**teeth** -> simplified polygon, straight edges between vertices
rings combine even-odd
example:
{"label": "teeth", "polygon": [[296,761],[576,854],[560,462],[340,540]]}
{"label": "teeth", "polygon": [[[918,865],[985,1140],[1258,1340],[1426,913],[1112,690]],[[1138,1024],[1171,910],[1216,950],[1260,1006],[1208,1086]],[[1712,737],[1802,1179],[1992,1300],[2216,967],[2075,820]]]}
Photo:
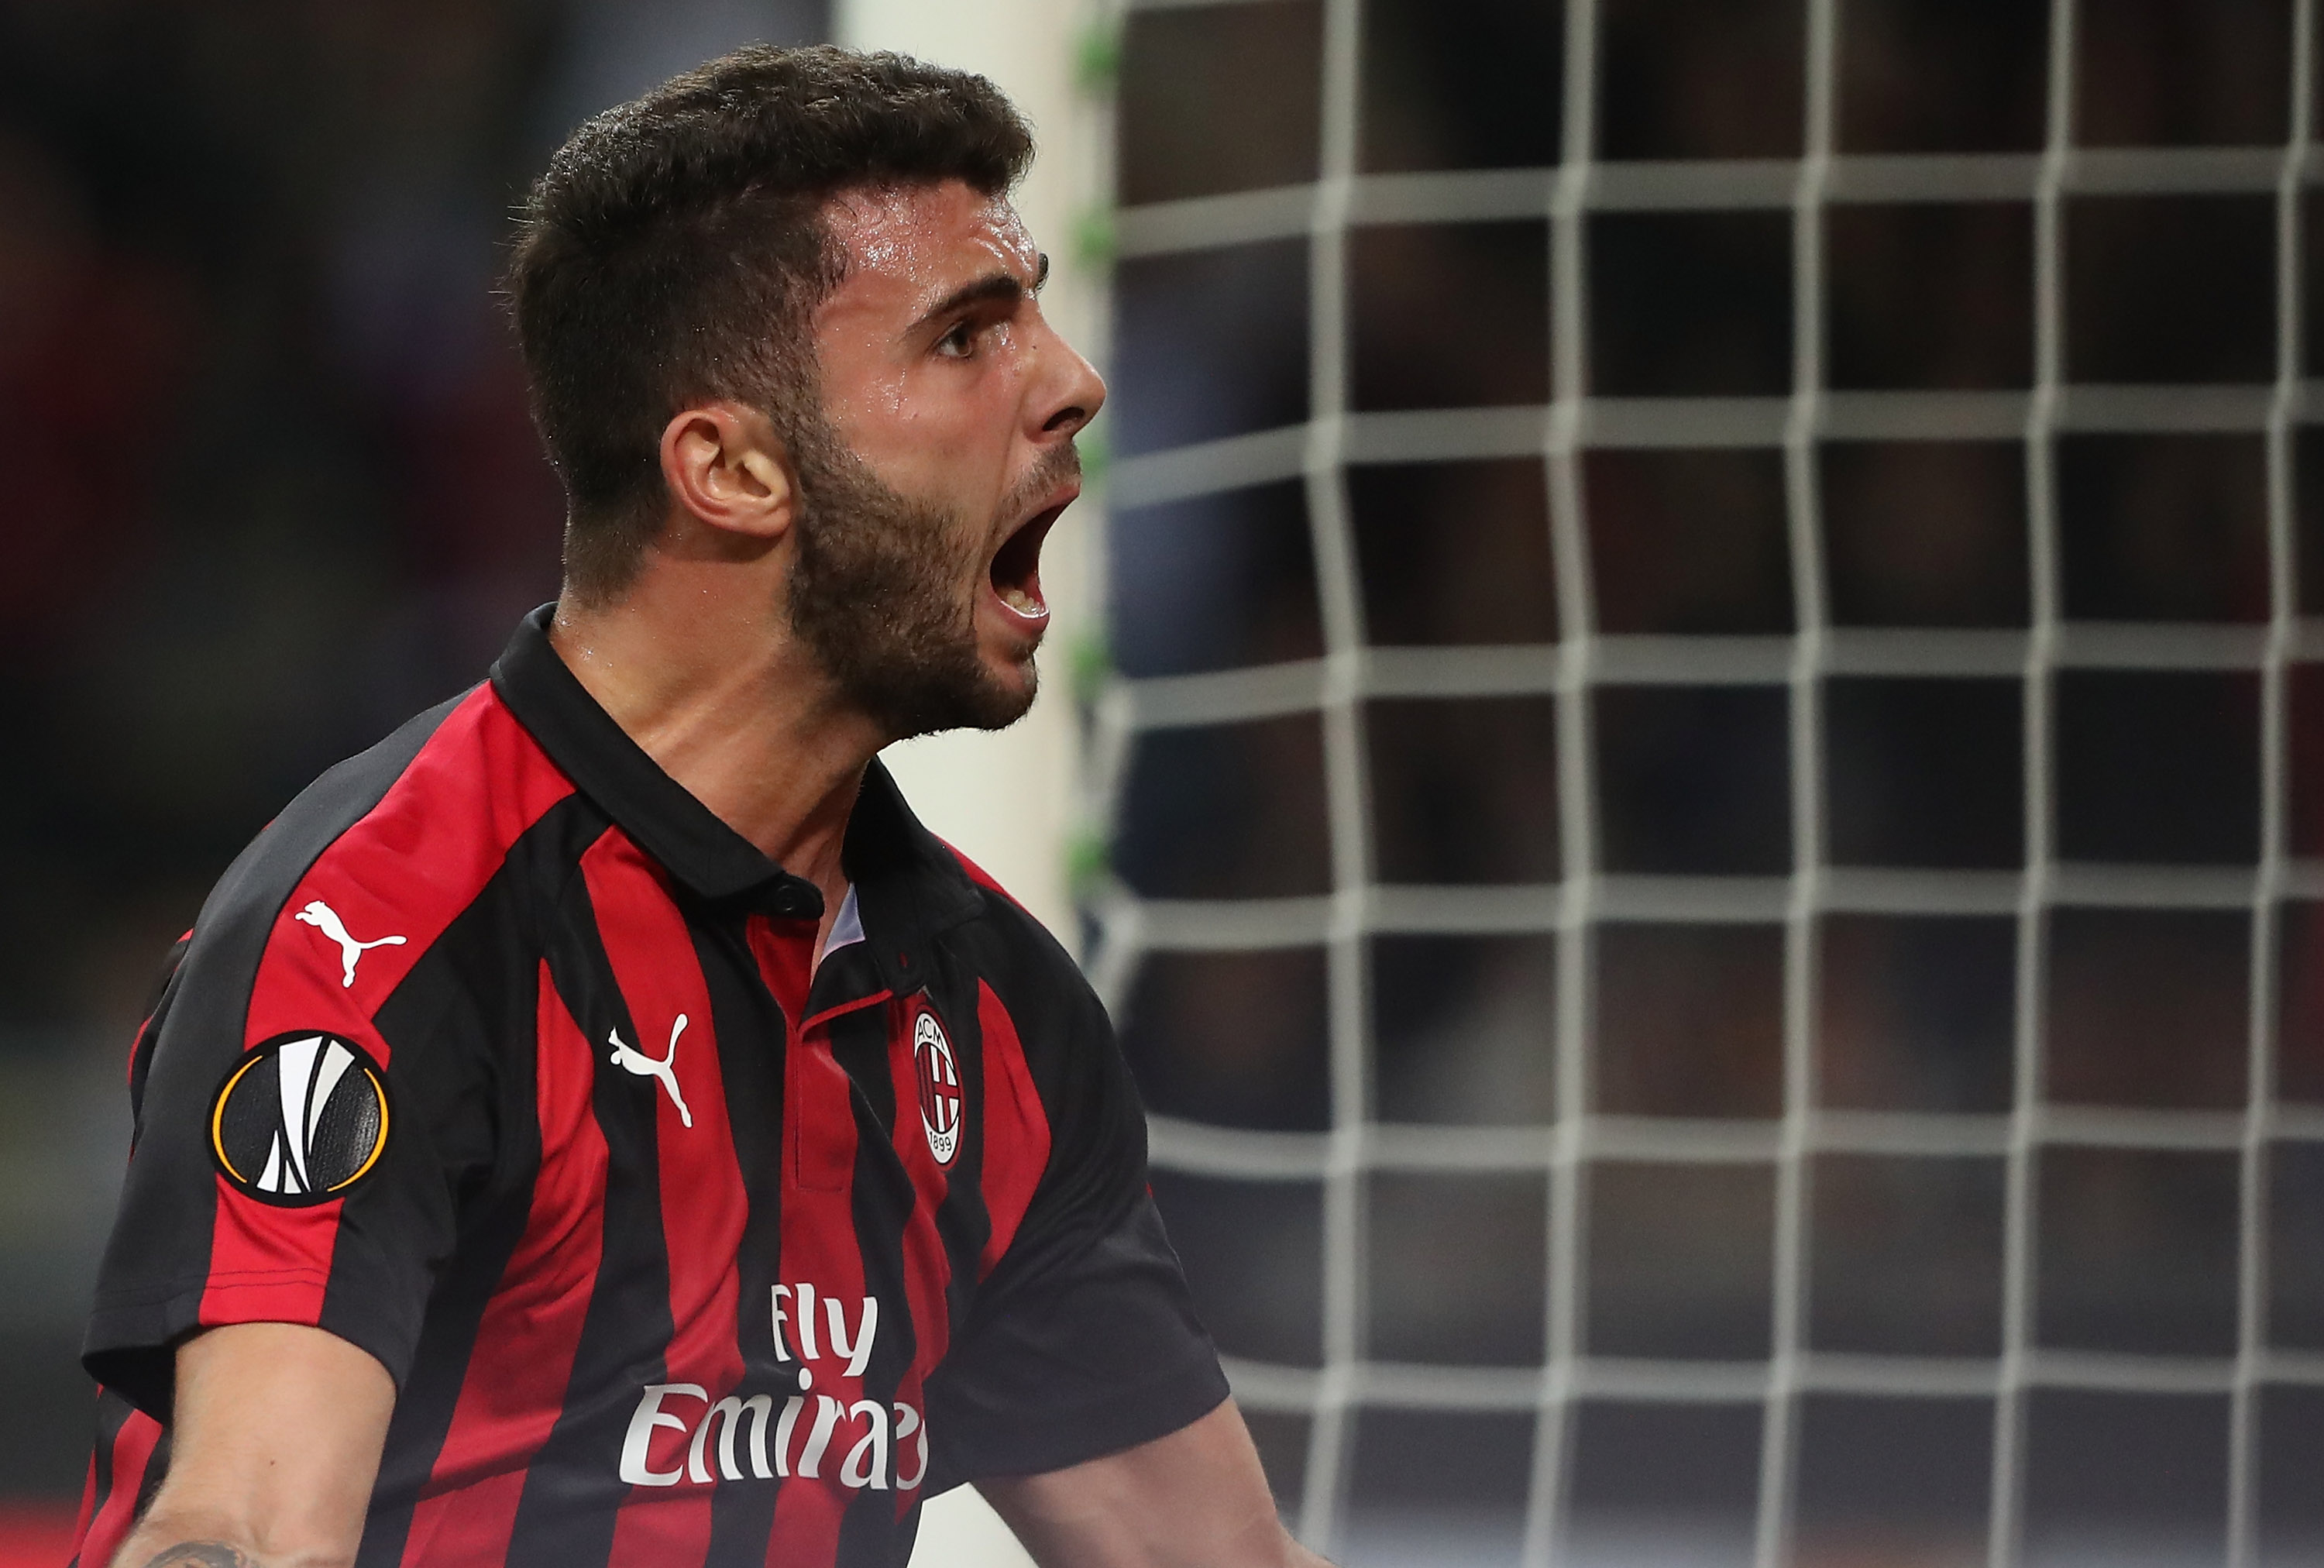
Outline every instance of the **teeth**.
{"label": "teeth", "polygon": [[1042,603],[1023,588],[1014,584],[998,589],[1000,597],[1014,610],[1030,615],[1046,609]]}

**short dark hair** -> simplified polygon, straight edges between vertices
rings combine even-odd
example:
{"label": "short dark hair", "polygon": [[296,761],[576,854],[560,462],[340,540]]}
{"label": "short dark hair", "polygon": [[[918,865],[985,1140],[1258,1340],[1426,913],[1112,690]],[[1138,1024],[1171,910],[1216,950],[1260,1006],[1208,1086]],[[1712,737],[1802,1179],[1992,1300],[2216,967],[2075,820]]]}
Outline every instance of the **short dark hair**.
{"label": "short dark hair", "polygon": [[959,180],[985,196],[1006,194],[1029,164],[1033,143],[1028,124],[989,79],[893,54],[757,45],[733,51],[583,124],[554,155],[525,202],[506,281],[539,429],[567,493],[567,588],[585,602],[613,597],[626,586],[667,506],[657,450],[667,420],[696,400],[731,398],[764,410],[788,440],[820,420],[808,318],[844,278],[847,259],[823,219],[827,202],[848,190]]}

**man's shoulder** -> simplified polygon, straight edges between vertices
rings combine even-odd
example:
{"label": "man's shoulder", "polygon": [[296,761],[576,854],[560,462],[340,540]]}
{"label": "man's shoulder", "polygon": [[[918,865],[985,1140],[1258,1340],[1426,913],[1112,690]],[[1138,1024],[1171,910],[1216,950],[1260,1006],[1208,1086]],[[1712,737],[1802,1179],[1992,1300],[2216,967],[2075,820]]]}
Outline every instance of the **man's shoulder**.
{"label": "man's shoulder", "polygon": [[989,949],[1010,969],[1035,981],[1066,984],[1079,992],[1088,987],[1075,961],[1056,936],[997,879],[948,841],[937,840],[974,889],[979,906],[979,927],[989,935]]}
{"label": "man's shoulder", "polygon": [[1055,1075],[1112,1051],[1111,1030],[1103,1004],[1078,963],[1056,935],[980,865],[946,844],[980,899],[979,916],[956,928],[984,1000],[980,1005],[996,1007],[1007,1021],[1009,1033],[1020,1046],[1037,1081],[1047,1084]]}
{"label": "man's shoulder", "polygon": [[375,907],[437,906],[463,888],[470,897],[532,820],[574,790],[485,683],[412,717],[385,739],[325,771],[292,799],[254,839],[216,885],[196,927],[198,934],[273,918],[308,896],[329,904],[334,891]]}

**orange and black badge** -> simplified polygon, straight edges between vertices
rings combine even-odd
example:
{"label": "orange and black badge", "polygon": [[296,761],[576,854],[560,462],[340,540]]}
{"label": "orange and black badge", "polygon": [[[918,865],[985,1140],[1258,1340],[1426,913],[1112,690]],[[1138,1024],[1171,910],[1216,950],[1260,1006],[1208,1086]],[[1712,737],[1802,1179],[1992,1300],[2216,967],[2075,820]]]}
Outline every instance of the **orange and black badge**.
{"label": "orange and black badge", "polygon": [[211,1154],[223,1175],[239,1190],[262,1202],[281,1206],[307,1206],[340,1197],[376,1169],[389,1136],[390,1114],[384,1075],[361,1047],[333,1034],[298,1030],[270,1039],[244,1055],[217,1090],[210,1119]]}

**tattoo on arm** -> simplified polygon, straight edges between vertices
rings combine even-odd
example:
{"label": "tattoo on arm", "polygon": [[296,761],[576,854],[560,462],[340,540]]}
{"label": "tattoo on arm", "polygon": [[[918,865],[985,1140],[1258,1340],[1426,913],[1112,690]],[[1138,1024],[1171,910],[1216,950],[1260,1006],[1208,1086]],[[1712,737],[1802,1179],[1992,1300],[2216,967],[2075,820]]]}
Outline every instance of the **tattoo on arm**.
{"label": "tattoo on arm", "polygon": [[212,1542],[187,1542],[171,1545],[147,1561],[143,1568],[255,1568],[252,1560],[240,1551],[226,1545]]}

